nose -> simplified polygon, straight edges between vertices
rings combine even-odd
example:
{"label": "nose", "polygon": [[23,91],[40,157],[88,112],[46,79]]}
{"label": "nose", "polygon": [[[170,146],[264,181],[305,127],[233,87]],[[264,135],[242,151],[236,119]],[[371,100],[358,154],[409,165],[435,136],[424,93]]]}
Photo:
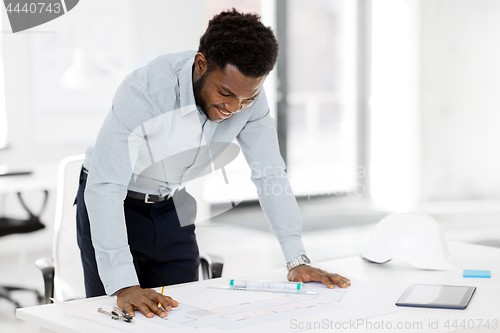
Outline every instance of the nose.
{"label": "nose", "polygon": [[235,113],[233,112],[238,112],[242,110],[242,109],[251,105],[252,103],[252,101],[244,101],[246,100],[240,101],[235,101],[231,103],[224,103],[224,107],[229,111]]}
{"label": "nose", "polygon": [[239,101],[235,101],[231,103],[224,103],[224,105],[225,109],[233,113],[236,112],[240,111],[243,107],[243,106]]}

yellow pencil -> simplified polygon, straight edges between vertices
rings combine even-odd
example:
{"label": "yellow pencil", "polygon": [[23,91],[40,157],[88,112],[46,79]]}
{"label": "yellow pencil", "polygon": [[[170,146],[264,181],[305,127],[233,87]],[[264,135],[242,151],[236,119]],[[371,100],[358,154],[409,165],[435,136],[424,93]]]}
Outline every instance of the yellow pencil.
{"label": "yellow pencil", "polygon": [[[161,295],[165,294],[164,293],[165,286],[163,286],[161,291]],[[158,302],[158,307],[161,307],[162,306],[161,301],[159,304]]]}

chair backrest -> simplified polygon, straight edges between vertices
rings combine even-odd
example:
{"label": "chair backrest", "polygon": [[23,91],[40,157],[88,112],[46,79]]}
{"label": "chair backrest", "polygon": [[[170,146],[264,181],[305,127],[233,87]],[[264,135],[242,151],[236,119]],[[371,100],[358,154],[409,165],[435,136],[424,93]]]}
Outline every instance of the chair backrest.
{"label": "chair backrest", "polygon": [[55,273],[54,278],[54,297],[61,301],[73,299],[85,298],[85,293],[83,271],[79,248],[77,244],[76,231],[76,205],[73,205],[79,186],[79,176],[82,164],[84,160],[84,155],[77,155],[68,157],[62,160],[59,166],[56,205],[53,245],[53,260]]}

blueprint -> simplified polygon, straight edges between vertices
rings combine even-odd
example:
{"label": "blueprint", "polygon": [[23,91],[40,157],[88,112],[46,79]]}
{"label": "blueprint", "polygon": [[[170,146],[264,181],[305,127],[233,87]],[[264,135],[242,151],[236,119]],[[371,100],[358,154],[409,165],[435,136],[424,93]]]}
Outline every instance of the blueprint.
{"label": "blueprint", "polygon": [[167,317],[162,320],[162,326],[173,328],[185,326],[200,327],[212,326],[224,330],[230,330],[275,321],[296,318],[310,314],[314,314],[344,308],[337,303],[347,291],[339,288],[329,290],[323,287],[322,292],[315,295],[277,292],[262,292],[205,288],[199,290],[190,297],[183,297],[184,304],[180,304],[178,308],[171,311]]}
{"label": "blueprint", "polygon": [[67,314],[91,320],[129,332],[159,330],[166,328],[183,331],[190,328],[210,328],[216,331],[227,331],[275,321],[290,319],[344,308],[338,303],[348,291],[347,289],[329,289],[311,284],[308,290],[313,291],[317,289],[321,291],[314,294],[305,294],[276,292],[265,292],[215,289],[202,285],[193,284],[174,288],[168,290],[170,296],[179,301],[179,306],[168,312],[167,318],[147,318],[137,312],[133,323],[127,323],[113,320],[105,315],[97,312],[98,307],[108,311],[116,304],[116,297],[98,298],[94,301],[79,304],[75,302],[56,302]]}

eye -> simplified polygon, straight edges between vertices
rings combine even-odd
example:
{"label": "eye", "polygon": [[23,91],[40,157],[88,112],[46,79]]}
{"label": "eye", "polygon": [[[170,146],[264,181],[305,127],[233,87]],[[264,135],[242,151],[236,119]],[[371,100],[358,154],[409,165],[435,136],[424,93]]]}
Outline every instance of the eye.
{"label": "eye", "polygon": [[230,97],[232,95],[226,94],[225,94],[219,91],[219,94],[222,96],[226,97]]}

